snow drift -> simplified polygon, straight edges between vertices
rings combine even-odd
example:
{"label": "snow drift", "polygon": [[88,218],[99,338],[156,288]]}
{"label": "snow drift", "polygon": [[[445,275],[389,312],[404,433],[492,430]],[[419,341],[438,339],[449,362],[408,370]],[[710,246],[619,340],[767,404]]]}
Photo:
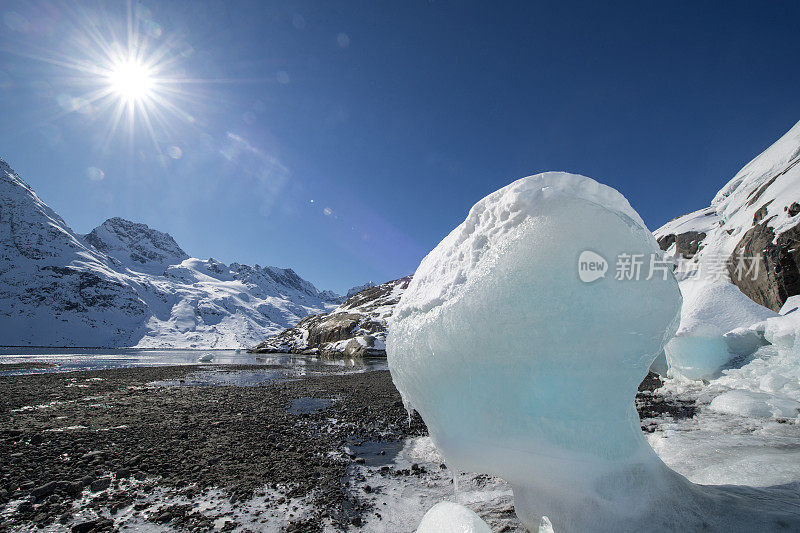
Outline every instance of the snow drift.
{"label": "snow drift", "polygon": [[650,448],[641,431],[633,401],[637,387],[679,324],[681,297],[673,274],[634,279],[606,275],[587,283],[578,278],[578,258],[587,249],[609,261],[625,253],[657,257],[658,244],[621,194],[586,177],[561,173],[546,173],[519,180],[479,201],[462,224],[451,232],[421,263],[390,321],[387,349],[391,374],[406,403],[421,413],[437,447],[449,465],[459,469],[498,475],[513,485],[517,515],[533,531],[544,514],[550,517],[555,531],[632,531],[657,529],[690,530],[708,526],[729,531],[776,527],[779,520],[798,525],[797,491],[698,487],[665,466]]}

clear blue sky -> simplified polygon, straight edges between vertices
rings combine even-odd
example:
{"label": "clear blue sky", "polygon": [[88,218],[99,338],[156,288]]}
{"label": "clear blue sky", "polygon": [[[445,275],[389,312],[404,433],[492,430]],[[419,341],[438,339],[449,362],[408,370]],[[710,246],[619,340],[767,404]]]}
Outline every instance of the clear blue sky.
{"label": "clear blue sky", "polygon": [[87,232],[110,216],[122,216],[170,233],[191,256],[290,267],[319,287],[340,291],[369,280],[380,282],[413,272],[421,258],[464,217],[475,201],[517,178],[551,169],[582,173],[621,190],[653,230],[676,215],[703,207],[739,168],[799,120],[800,3],[792,2],[635,2],[613,5],[603,2],[216,2],[146,1],[130,5],[139,47],[158,54],[158,103],[150,96],[151,130],[138,114],[132,128],[125,117],[112,129],[115,93],[93,103],[91,95],[109,82],[91,66],[105,67],[102,51],[116,39],[126,49],[126,3],[5,1],[0,7],[0,153],[77,232]]}

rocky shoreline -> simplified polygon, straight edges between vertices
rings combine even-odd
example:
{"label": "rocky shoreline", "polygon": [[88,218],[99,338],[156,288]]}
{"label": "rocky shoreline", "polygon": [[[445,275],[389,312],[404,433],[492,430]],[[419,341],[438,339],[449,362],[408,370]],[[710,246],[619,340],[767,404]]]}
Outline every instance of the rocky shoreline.
{"label": "rocky shoreline", "polygon": [[[320,531],[326,524],[338,529],[358,528],[366,516],[381,516],[366,496],[372,489],[360,483],[353,467],[365,464],[365,457],[348,452],[368,441],[370,454],[392,453],[400,440],[426,434],[426,428],[417,414],[410,420],[386,370],[346,374],[332,372],[295,379],[274,379],[255,386],[212,385],[183,387],[202,366],[178,366],[10,376],[0,376],[0,530],[50,527],[82,532],[115,530],[128,521],[155,523],[182,531],[231,530],[259,530],[258,524],[238,523],[238,507],[252,507],[255,500],[264,507],[254,513],[266,523],[270,511],[285,531]],[[656,415],[691,416],[691,407],[667,404],[651,391],[660,384],[653,376],[644,382],[636,403],[643,419]],[[199,512],[195,501],[212,490],[227,504],[215,514]],[[395,469],[382,465],[379,470],[381,476],[425,476],[425,468]],[[279,367],[215,366],[215,372],[269,372]]]}

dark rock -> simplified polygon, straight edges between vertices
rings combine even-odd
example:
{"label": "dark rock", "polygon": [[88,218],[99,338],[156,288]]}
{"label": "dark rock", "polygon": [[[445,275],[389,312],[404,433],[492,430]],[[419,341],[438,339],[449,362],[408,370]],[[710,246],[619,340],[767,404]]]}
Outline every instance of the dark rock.
{"label": "dark rock", "polygon": [[796,202],[793,202],[788,208],[788,212],[789,216],[793,217],[800,213],[800,203]]}
{"label": "dark rock", "polygon": [[46,484],[33,489],[31,492],[31,494],[34,498],[39,499],[43,498],[52,494],[59,486],[59,482],[55,481]]}
{"label": "dark rock", "polygon": [[67,483],[63,489],[65,493],[73,497],[78,495],[82,492],[84,485],[81,481],[75,482]]}
{"label": "dark rock", "polygon": [[88,533],[92,531],[101,531],[113,528],[114,522],[108,519],[100,518],[99,519],[91,520],[74,525],[71,529],[72,533]]}
{"label": "dark rock", "polygon": [[697,252],[701,241],[706,237],[705,233],[691,231],[676,235],[674,234],[665,235],[658,239],[658,243],[661,250],[667,250],[674,242],[676,245],[676,251],[687,258],[693,257]]}
{"label": "dark rock", "polygon": [[770,199],[770,201],[761,206],[755,213],[753,220],[753,225],[755,225],[762,221],[768,212],[768,206],[774,201]]}
{"label": "dark rock", "polygon": [[[780,309],[788,297],[800,294],[800,223],[781,234],[775,239],[774,231],[765,221],[747,231],[737,245],[729,261],[729,273],[732,281],[746,295],[757,303],[776,311]],[[744,266],[749,267],[751,262],[747,259],[756,256],[761,257],[761,263],[754,276],[740,270],[740,257],[744,262]]]}
{"label": "dark rock", "polygon": [[103,477],[92,482],[91,487],[91,492],[99,492],[104,490],[108,488],[111,483],[111,479],[107,477]]}
{"label": "dark rock", "polygon": [[[381,339],[385,336],[385,316],[379,315],[388,307],[395,305],[399,300],[399,296],[411,280],[411,275],[376,286],[365,289],[352,296],[331,313],[309,316],[300,321],[297,325],[269,338],[249,351],[255,353],[283,353],[316,354],[332,357],[348,357],[385,356],[385,350],[376,346],[376,340]],[[344,346],[340,344],[334,347],[333,344],[349,340]]]}

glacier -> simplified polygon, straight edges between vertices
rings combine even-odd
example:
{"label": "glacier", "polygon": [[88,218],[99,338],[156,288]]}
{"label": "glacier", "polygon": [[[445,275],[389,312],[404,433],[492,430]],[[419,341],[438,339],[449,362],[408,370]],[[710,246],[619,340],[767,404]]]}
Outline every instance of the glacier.
{"label": "glacier", "polygon": [[633,401],[637,386],[680,325],[681,296],[675,276],[629,279],[604,276],[587,283],[579,279],[577,260],[587,249],[607,260],[626,254],[657,255],[658,244],[621,193],[585,177],[562,173],[546,173],[519,180],[477,202],[465,220],[423,259],[391,319],[386,350],[392,377],[408,407],[420,412],[437,448],[453,468],[500,476],[513,486],[516,512],[525,526],[534,531],[545,514],[556,531],[714,530],[747,531],[800,526],[800,495],[796,484],[766,488],[696,485],[664,465],[641,432]]}

